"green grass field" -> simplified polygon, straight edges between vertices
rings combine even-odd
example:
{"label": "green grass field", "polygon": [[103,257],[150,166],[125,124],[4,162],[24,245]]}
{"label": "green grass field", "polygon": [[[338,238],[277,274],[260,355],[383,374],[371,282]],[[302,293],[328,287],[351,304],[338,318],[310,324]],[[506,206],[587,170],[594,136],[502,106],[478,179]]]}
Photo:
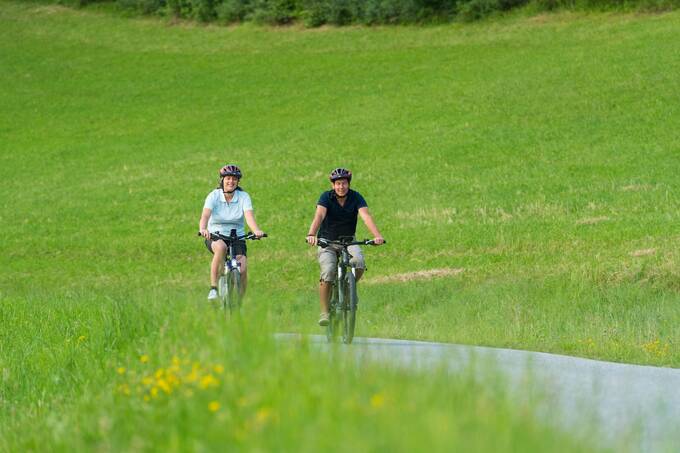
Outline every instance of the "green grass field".
{"label": "green grass field", "polygon": [[[555,444],[580,450],[498,395],[489,395],[463,379],[439,391],[444,375],[423,376],[370,367],[361,375],[346,363],[332,365],[305,347],[281,348],[261,339],[271,331],[316,332],[318,270],[313,251],[302,243],[330,168],[348,165],[389,245],[365,250],[369,271],[361,285],[358,335],[423,339],[534,350],[645,364],[680,367],[680,276],[678,179],[675,173],[680,161],[680,14],[645,15],[565,14],[506,19],[466,26],[317,29],[201,26],[119,18],[106,12],[0,1],[0,201],[0,349],[1,449],[40,449],[47,441],[57,448],[204,449],[230,442],[235,448],[267,450],[304,441],[310,450],[333,445],[331,406],[358,419],[343,435],[370,451],[457,443],[476,449],[544,450]],[[254,332],[244,334],[219,324],[206,308],[209,255],[195,234],[204,197],[216,183],[216,170],[227,161],[241,164],[259,223],[271,238],[249,246],[251,284],[246,313]],[[180,385],[162,398],[143,401],[157,383],[142,380],[174,364]],[[328,379],[339,371],[349,376],[342,384],[358,406],[334,395],[318,405]],[[187,379],[194,361],[205,376],[214,365],[226,369],[213,388]],[[406,421],[423,433],[407,445],[399,427]],[[448,269],[450,276],[429,278],[415,272]],[[373,411],[391,403],[390,417],[375,417]]]}

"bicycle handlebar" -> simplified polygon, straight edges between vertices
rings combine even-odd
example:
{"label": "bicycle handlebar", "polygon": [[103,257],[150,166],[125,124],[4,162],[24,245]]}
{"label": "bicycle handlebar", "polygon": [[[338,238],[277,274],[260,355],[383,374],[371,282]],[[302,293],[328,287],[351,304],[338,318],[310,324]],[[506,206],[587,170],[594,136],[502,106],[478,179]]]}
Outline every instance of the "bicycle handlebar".
{"label": "bicycle handlebar", "polygon": [[[324,248],[331,244],[338,245],[345,247],[353,245],[371,245],[376,246],[376,245],[373,239],[363,239],[365,240],[347,242],[335,240],[331,240],[323,238],[318,238],[317,243],[323,248]],[[382,244],[386,244],[385,240]]]}
{"label": "bicycle handlebar", "polygon": [[[265,232],[262,237],[258,238],[254,233],[250,232],[244,235],[236,236],[235,237],[222,235],[218,230],[214,233],[210,233],[210,239],[215,241],[216,240],[223,240],[226,242],[237,240],[258,240],[265,237],[269,237]],[[196,235],[203,236],[199,231]]]}

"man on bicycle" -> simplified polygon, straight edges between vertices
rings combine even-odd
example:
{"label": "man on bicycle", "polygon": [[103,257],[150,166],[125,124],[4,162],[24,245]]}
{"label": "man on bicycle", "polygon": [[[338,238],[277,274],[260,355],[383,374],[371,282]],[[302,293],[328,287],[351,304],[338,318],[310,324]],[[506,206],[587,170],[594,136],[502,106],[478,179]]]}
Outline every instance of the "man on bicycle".
{"label": "man on bicycle", "polygon": [[[322,193],[317,203],[316,211],[306,239],[311,246],[318,245],[318,238],[324,238],[330,240],[337,240],[343,237],[354,237],[356,230],[357,219],[359,215],[374,238],[375,245],[384,244],[384,239],[380,233],[368,209],[367,203],[359,193],[350,189],[352,172],[344,168],[336,168],[330,173],[329,178],[332,186],[331,190]],[[337,268],[337,256],[341,249],[338,245],[330,245],[324,248],[318,247],[317,254],[320,270],[320,286],[319,290],[320,298],[321,315],[319,321],[319,326],[326,326],[329,322],[329,302],[332,284],[336,280]],[[365,267],[364,259],[360,247],[355,245],[347,248],[353,257],[350,262],[356,269],[356,281],[360,279],[363,274]]]}

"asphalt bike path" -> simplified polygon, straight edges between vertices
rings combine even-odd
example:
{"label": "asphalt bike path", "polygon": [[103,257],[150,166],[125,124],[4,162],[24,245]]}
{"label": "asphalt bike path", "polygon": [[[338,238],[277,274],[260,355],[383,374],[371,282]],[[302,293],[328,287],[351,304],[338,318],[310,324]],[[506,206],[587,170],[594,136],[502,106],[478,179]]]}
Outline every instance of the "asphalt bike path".
{"label": "asphalt bike path", "polygon": [[444,369],[452,373],[473,373],[476,380],[490,383],[500,376],[506,384],[511,398],[517,402],[528,401],[535,402],[539,417],[550,425],[565,430],[579,430],[594,433],[602,447],[624,446],[632,451],[654,452],[661,451],[680,451],[680,369],[614,363],[546,353],[485,347],[416,341],[367,338],[355,338],[352,345],[330,345],[323,335],[276,334],[278,339],[284,341],[309,341],[314,347],[327,351],[342,351],[355,357],[359,363],[371,361],[409,369]]}

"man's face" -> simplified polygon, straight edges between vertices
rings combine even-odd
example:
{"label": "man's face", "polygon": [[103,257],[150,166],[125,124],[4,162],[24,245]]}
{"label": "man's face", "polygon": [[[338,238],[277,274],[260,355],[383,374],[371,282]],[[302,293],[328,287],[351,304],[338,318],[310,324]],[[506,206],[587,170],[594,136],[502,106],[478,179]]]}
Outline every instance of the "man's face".
{"label": "man's face", "polygon": [[349,188],[349,183],[347,179],[338,179],[333,182],[333,189],[338,197],[343,197],[347,195]]}

